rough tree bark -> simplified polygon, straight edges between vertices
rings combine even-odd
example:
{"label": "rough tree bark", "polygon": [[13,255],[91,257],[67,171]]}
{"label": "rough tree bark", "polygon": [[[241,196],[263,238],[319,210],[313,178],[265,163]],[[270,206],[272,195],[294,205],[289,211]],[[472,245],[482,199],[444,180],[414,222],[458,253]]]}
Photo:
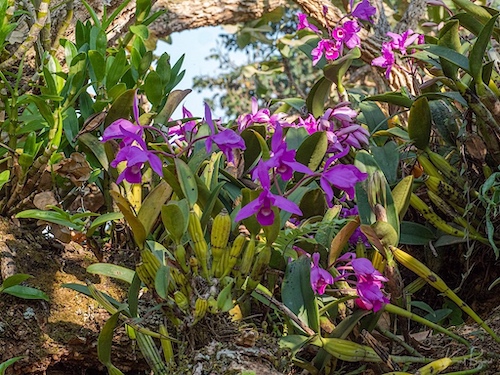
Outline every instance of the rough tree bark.
{"label": "rough tree bark", "polygon": [[[152,25],[152,29],[158,38],[162,38],[179,31],[207,26],[214,26],[249,21],[260,17],[265,13],[290,3],[286,0],[153,0],[153,10],[163,9],[167,11]],[[83,21],[89,19],[89,15],[80,0],[69,1],[72,7],[59,5],[68,4],[68,0],[51,0],[51,9],[55,9],[51,16],[54,40],[62,34],[57,32],[65,22],[66,14],[74,11],[74,16],[65,33],[65,37],[70,38],[77,20]],[[363,30],[361,34],[362,44],[362,59],[369,64],[380,52],[381,44],[388,27],[381,0],[372,0],[379,10],[379,15],[373,31]],[[324,26],[335,25],[343,16],[343,11],[336,7],[328,0],[292,0],[302,8],[304,12]],[[411,0],[407,9],[400,22],[395,28],[396,32],[415,27],[418,21],[424,13],[426,8],[426,0]],[[108,30],[111,38],[119,36],[126,27],[134,21],[135,0],[132,0]],[[393,89],[397,89],[403,86],[412,87],[411,78],[403,74],[393,74],[389,86]],[[88,0],[89,5],[94,8],[98,14],[102,13],[104,0]],[[123,1],[113,0],[106,6],[108,15]],[[322,13],[323,5],[329,8],[326,18]],[[53,41],[53,45],[57,45],[57,39]]]}

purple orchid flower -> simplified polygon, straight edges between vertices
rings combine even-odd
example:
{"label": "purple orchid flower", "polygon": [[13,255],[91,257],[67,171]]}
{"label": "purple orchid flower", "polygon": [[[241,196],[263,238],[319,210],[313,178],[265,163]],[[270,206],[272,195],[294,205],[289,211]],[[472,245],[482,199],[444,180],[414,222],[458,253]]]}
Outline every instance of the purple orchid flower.
{"label": "purple orchid flower", "polygon": [[304,118],[299,117],[297,125],[306,129],[306,130],[310,135],[318,131],[318,125],[317,121],[313,115],[309,114],[307,118],[303,119]]}
{"label": "purple orchid flower", "polygon": [[299,25],[298,23],[297,30],[308,29],[316,33],[320,32],[319,31],[318,28],[314,25],[310,24],[307,19],[307,15],[302,13],[298,13]]}
{"label": "purple orchid flower", "polygon": [[314,174],[309,168],[295,160],[296,150],[287,150],[287,145],[283,138],[283,131],[282,126],[278,125],[271,141],[271,147],[272,155],[270,159],[264,162],[268,168],[276,168],[276,173],[280,174],[283,180],[287,181],[291,179],[294,172],[298,172],[306,174]]}
{"label": "purple orchid flower", "polygon": [[320,178],[320,184],[326,195],[328,207],[333,207],[333,199],[334,195],[332,185],[346,192],[350,200],[355,196],[355,184],[366,179],[368,175],[362,172],[356,167],[352,165],[337,164],[332,167],[329,167],[332,162],[340,157],[340,155],[331,157],[326,163],[324,170]]}
{"label": "purple orchid flower", "polygon": [[388,42],[384,42],[382,45],[382,55],[372,60],[371,65],[386,68],[385,77],[388,79],[393,66],[395,65],[395,56],[392,48],[392,44]]}
{"label": "purple orchid flower", "polygon": [[208,154],[211,152],[212,147],[212,143],[215,143],[218,147],[224,154],[229,162],[233,162],[234,160],[233,150],[238,149],[245,150],[246,146],[242,137],[232,130],[230,129],[225,129],[219,133],[215,133],[215,126],[212,117],[211,111],[209,106],[205,102],[205,121],[208,125],[210,129],[211,133],[206,140],[205,143],[206,150]]}
{"label": "purple orchid flower", "polygon": [[387,35],[394,39],[390,42],[392,49],[396,49],[400,51],[402,55],[406,55],[407,51],[407,47],[408,47],[415,42],[419,40],[420,34],[415,33],[410,29],[400,34],[393,33],[391,32],[387,32]]}
{"label": "purple orchid flower", "polygon": [[252,125],[256,123],[269,123],[271,115],[268,108],[260,109],[258,107],[258,102],[256,98],[252,96],[252,102],[251,109],[252,107],[252,112],[248,114],[240,115],[237,120],[238,125],[238,129],[241,131]]}
{"label": "purple orchid flower", "polygon": [[332,275],[327,271],[323,269],[319,266],[320,254],[315,252],[312,256],[313,261],[311,265],[310,278],[311,285],[313,290],[316,294],[320,295],[324,294],[326,289],[327,285],[333,284],[334,280]]}
{"label": "purple orchid flower", "polygon": [[121,130],[124,137],[124,141],[120,146],[121,147],[114,160],[110,164],[113,168],[117,167],[119,163],[126,162],[126,167],[120,174],[117,179],[118,184],[125,180],[130,183],[141,183],[142,179],[141,170],[145,163],[148,161],[151,167],[158,175],[163,176],[162,163],[161,159],[151,151],[148,150],[145,141],[137,134],[129,132],[122,128]]}
{"label": "purple orchid flower", "polygon": [[[186,136],[190,133],[196,132],[196,122],[193,120],[183,123],[179,121],[177,125],[168,128],[168,135],[173,136],[177,136],[180,141],[186,140]],[[183,117],[184,119],[193,117],[192,113],[188,109],[183,106],[182,109]]]}
{"label": "purple orchid flower", "polygon": [[[367,247],[371,246],[367,238],[363,232],[361,231],[360,227],[357,227],[351,236],[348,241],[351,246],[356,246],[360,241],[366,247]],[[341,218],[347,218],[352,216],[356,216],[359,214],[357,206],[352,207],[351,209],[343,208],[342,209],[339,216]]]}
{"label": "purple orchid flower", "polygon": [[354,1],[352,0],[351,0],[350,4],[352,9],[351,15],[361,20],[372,22],[371,16],[372,17],[376,12],[376,8],[370,4],[369,0],[364,0],[356,5],[356,6],[353,10],[353,5]]}
{"label": "purple orchid flower", "polygon": [[270,183],[269,170],[265,162],[261,160],[254,171],[254,175],[260,180],[263,190],[256,200],[254,200],[242,208],[239,211],[235,218],[237,222],[256,214],[257,221],[263,226],[268,226],[273,224],[275,217],[273,207],[277,207],[293,214],[302,215],[302,212],[298,206],[293,202],[281,196],[270,193]]}
{"label": "purple orchid flower", "polygon": [[323,55],[324,55],[327,60],[331,61],[337,59],[340,55],[341,42],[335,40],[323,39],[318,42],[318,46],[311,51],[311,55],[313,58],[313,65],[317,64]]}
{"label": "purple orchid flower", "polygon": [[361,28],[356,20],[347,21],[341,26],[336,27],[332,32],[332,37],[336,40],[343,43],[350,49],[360,46],[361,42],[359,37],[357,34],[361,29]]}
{"label": "purple orchid flower", "polygon": [[361,149],[364,145],[368,145],[369,141],[369,132],[359,124],[350,124],[350,125],[339,128],[335,133],[340,143],[348,145],[353,147],[357,149]]}
{"label": "purple orchid flower", "polygon": [[136,123],[135,124],[128,120],[122,118],[114,121],[104,130],[102,137],[101,142],[105,142],[114,139],[123,139],[123,142],[128,143],[128,141],[123,133],[124,130],[130,133],[138,134],[138,135],[142,136],[143,132],[143,128],[140,124],[139,119],[139,113],[137,92],[136,92],[133,99],[133,115]]}

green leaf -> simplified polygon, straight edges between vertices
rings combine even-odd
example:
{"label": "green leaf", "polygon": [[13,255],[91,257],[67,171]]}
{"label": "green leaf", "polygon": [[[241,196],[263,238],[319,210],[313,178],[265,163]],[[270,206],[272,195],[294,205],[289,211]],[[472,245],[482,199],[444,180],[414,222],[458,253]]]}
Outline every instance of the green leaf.
{"label": "green leaf", "polygon": [[[262,145],[260,140],[257,136],[258,133],[262,139],[265,137],[265,130],[264,126],[255,125],[244,130],[241,134],[241,136],[245,142],[246,148],[244,151],[244,155],[245,171],[248,171],[254,167],[262,155],[263,153]],[[268,150],[267,143],[264,150]]]}
{"label": "green leaf", "polygon": [[284,336],[280,337],[279,342],[280,348],[285,348],[291,351],[292,355],[294,355],[305,345],[311,340],[311,338],[307,336],[297,335],[286,335],[288,336]]}
{"label": "green leaf", "polygon": [[[354,165],[363,172],[368,173],[369,177],[362,183],[358,183],[355,188],[356,190],[356,197],[360,218],[362,224],[371,225],[376,221],[373,212],[377,203],[381,205],[385,211],[387,222],[393,227],[398,237],[400,232],[399,221],[399,216],[395,205],[390,187],[385,177],[376,161],[368,152],[361,150],[356,155]],[[397,242],[391,245],[397,246]]]}
{"label": "green leaf", "polygon": [[17,285],[30,278],[32,278],[32,276],[27,274],[15,274],[5,279],[1,285],[0,286],[0,293],[5,289],[15,285]]}
{"label": "green leaf", "polygon": [[133,211],[129,201],[116,191],[111,191],[110,195],[113,199],[123,214],[132,231],[135,241],[141,250],[144,246],[144,244],[146,237],[146,232],[144,227],[139,219],[135,215]]}
{"label": "green leaf", "polygon": [[45,293],[38,289],[30,287],[18,285],[15,285],[10,287],[3,290],[3,292],[20,298],[27,299],[33,299],[37,300],[39,299],[49,301],[49,297]]}
{"label": "green leaf", "polygon": [[377,163],[381,168],[385,176],[389,183],[394,183],[397,179],[398,168],[400,160],[399,161],[400,155],[398,146],[394,141],[390,141],[383,145],[379,147],[374,145],[370,147],[370,151],[372,152],[373,156]]}
{"label": "green leaf", "polygon": [[10,170],[6,170],[1,172],[0,173],[0,190],[8,181],[9,183],[10,177]]}
{"label": "green leaf", "polygon": [[226,312],[230,310],[234,307],[234,305],[232,297],[233,281],[232,281],[225,286],[219,294],[217,298],[217,306],[219,310],[219,311]]}
{"label": "green leaf", "polygon": [[161,212],[162,207],[172,194],[173,190],[166,182],[162,180],[154,189],[149,192],[149,193],[143,201],[137,216],[139,220],[145,229],[146,233],[151,233],[154,225],[157,219]]}
{"label": "green leaf", "polygon": [[188,202],[191,210],[196,203],[198,199],[198,188],[196,182],[195,177],[192,171],[186,163],[177,157],[175,160],[175,165],[181,189]]}
{"label": "green leaf", "polygon": [[5,372],[8,367],[18,361],[26,357],[24,356],[17,356],[19,357],[15,357],[1,363],[0,364],[0,375],[5,375]]}
{"label": "green leaf", "polygon": [[137,90],[129,89],[119,96],[114,102],[109,110],[104,123],[105,128],[109,125],[116,120],[123,118],[128,119],[132,112],[133,100]]}
{"label": "green leaf", "polygon": [[310,259],[306,257],[302,257],[288,264],[286,270],[282,286],[282,300],[284,304],[315,332],[319,332],[319,316],[318,307],[314,293],[311,286],[310,277],[310,272],[311,266]]}
{"label": "green leaf", "polygon": [[161,207],[161,213],[162,221],[164,225],[167,230],[172,236],[176,244],[180,244],[184,233],[186,233],[188,225],[189,206],[187,200],[183,199],[179,201],[171,201]]}
{"label": "green leaf", "polygon": [[89,52],[88,50],[88,55],[90,62],[91,68],[93,72],[95,80],[98,82],[102,82],[104,80],[106,72],[106,62],[104,57],[99,51],[95,50],[90,50]]}
{"label": "green leaf", "polygon": [[[446,47],[458,52],[460,51],[461,44],[459,34],[459,20],[449,20],[439,32],[439,36],[438,45]],[[442,58],[440,58],[442,68],[444,75],[454,80],[457,78],[458,66]]]}
{"label": "green leaf", "polygon": [[144,90],[148,99],[154,107],[159,106],[164,96],[163,86],[160,84],[161,80],[160,75],[155,71],[150,71],[146,77],[143,87]]}
{"label": "green leaf", "polygon": [[481,23],[486,24],[491,18],[491,16],[487,10],[480,6],[468,0],[452,0],[455,5],[463,9]]}
{"label": "green leaf", "polygon": [[370,96],[363,99],[365,101],[375,101],[388,103],[408,108],[412,105],[413,101],[406,95],[400,92],[389,92],[384,94],[374,95]]}
{"label": "green leaf", "polygon": [[407,245],[418,245],[423,246],[428,245],[430,241],[434,241],[436,238],[435,234],[427,227],[423,225],[417,223],[406,221],[401,221],[401,228],[400,243]]}
{"label": "green leaf", "polygon": [[41,210],[33,209],[28,210],[16,214],[15,218],[28,218],[40,220],[68,227],[80,231],[84,229],[83,225],[70,220],[69,219],[67,214],[62,214],[59,212]]}
{"label": "green leaf", "polygon": [[97,159],[101,166],[105,171],[109,171],[109,163],[107,155],[105,149],[105,145],[101,142],[99,140],[95,135],[89,133],[85,133],[80,135],[78,139],[79,141],[79,145],[83,147],[86,151],[94,155]]}
{"label": "green leaf", "polygon": [[[446,60],[458,66],[466,72],[470,73],[469,61],[464,55],[449,48],[441,46],[425,44],[423,45],[417,45],[413,47],[416,49],[420,49],[428,53],[430,53]],[[418,55],[411,55],[418,58]]]}
{"label": "green leaf", "polygon": [[134,273],[134,277],[133,278],[127,294],[128,300],[127,300],[131,317],[138,317],[138,304],[139,294],[142,284],[142,283],[139,277],[135,271]]}
{"label": "green leaf", "polygon": [[408,121],[408,134],[412,142],[418,149],[423,150],[427,148],[429,144],[432,125],[432,118],[429,103],[426,97],[420,97],[411,105]]}
{"label": "green leaf", "polygon": [[325,77],[321,77],[312,87],[306,100],[306,104],[309,112],[313,114],[313,116],[317,118],[324,114],[324,108],[325,102],[330,93],[332,82]]}
{"label": "green leaf", "polygon": [[[191,88],[184,90],[175,90],[171,92],[168,96],[166,103],[155,118],[155,122],[162,124],[167,123],[177,107],[183,101],[186,96],[192,92]],[[160,78],[161,80],[161,75]]]}
{"label": "green leaf", "polygon": [[108,212],[110,213],[103,214],[98,217],[94,220],[93,220],[91,224],[88,228],[86,232],[86,236],[88,237],[92,236],[96,229],[100,226],[105,224],[109,221],[119,220],[123,218],[123,214],[120,212]]}
{"label": "green leaf", "polygon": [[147,27],[143,25],[134,25],[130,26],[130,31],[135,35],[144,40],[148,39],[149,36],[149,32]]}
{"label": "green leaf", "polygon": [[97,348],[99,361],[104,364],[107,368],[110,375],[123,375],[123,373],[114,366],[111,362],[111,353],[113,337],[114,330],[118,321],[120,315],[120,311],[111,316],[102,328],[98,338]]}
{"label": "green leaf", "polygon": [[170,268],[169,266],[161,265],[157,272],[156,271],[155,280],[155,289],[158,294],[162,299],[167,300],[168,298],[168,288],[170,280]]}
{"label": "green leaf", "polygon": [[325,132],[316,132],[311,135],[301,144],[296,153],[296,161],[300,162],[308,167],[313,171],[317,169],[321,163],[324,157],[328,147],[328,141],[327,136]]}
{"label": "green leaf", "polygon": [[497,14],[490,19],[483,28],[479,34],[476,41],[473,46],[471,51],[469,55],[469,59],[470,71],[472,76],[475,80],[477,84],[481,84],[482,80],[483,59],[485,55],[486,49],[490,41],[494,26],[497,19],[499,15]]}
{"label": "green leaf", "polygon": [[393,188],[392,193],[394,201],[394,204],[399,215],[400,222],[402,220],[409,206],[413,183],[413,175],[409,175],[404,178]]}
{"label": "green leaf", "polygon": [[112,264],[106,263],[96,263],[87,267],[86,271],[89,273],[102,275],[124,281],[131,284],[135,273],[133,270],[120,266]]}
{"label": "green leaf", "polygon": [[220,182],[212,188],[210,192],[210,195],[207,200],[203,207],[203,213],[200,219],[201,224],[202,228],[206,228],[207,225],[211,216],[214,216],[220,212],[215,209],[217,202],[220,202],[218,198],[219,194],[221,190],[226,184],[226,182]]}
{"label": "green leaf", "polygon": [[108,58],[108,61],[112,61],[111,64],[107,64],[106,75],[106,88],[109,90],[118,83],[121,78],[130,67],[131,66],[127,66],[127,60],[126,55],[124,49],[119,49],[117,54],[114,57],[114,59]]}

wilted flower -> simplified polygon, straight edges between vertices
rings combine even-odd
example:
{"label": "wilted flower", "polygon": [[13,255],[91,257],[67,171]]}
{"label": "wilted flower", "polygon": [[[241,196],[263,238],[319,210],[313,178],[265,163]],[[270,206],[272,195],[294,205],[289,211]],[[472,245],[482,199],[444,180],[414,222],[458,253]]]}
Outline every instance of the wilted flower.
{"label": "wilted flower", "polygon": [[320,295],[324,294],[327,285],[333,284],[334,280],[332,275],[327,271],[323,269],[319,266],[320,254],[315,252],[312,256],[312,260],[310,275],[310,280],[312,288],[315,293]]}

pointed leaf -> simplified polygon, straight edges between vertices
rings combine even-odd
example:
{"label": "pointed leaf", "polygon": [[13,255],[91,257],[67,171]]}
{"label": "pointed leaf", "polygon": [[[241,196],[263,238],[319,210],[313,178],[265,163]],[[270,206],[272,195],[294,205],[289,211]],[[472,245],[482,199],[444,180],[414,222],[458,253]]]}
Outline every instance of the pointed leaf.
{"label": "pointed leaf", "polygon": [[119,193],[115,191],[111,191],[110,195],[113,199],[119,208],[125,218],[133,233],[134,239],[138,246],[142,249],[146,238],[146,232],[144,227],[141,222],[134,213],[130,202]]}
{"label": "pointed leaf", "polygon": [[158,294],[162,299],[167,300],[168,296],[168,288],[170,280],[170,267],[163,265],[162,264],[156,273],[155,278],[155,289]]}
{"label": "pointed leaf", "polygon": [[103,214],[99,216],[99,217],[92,221],[91,225],[88,228],[86,232],[86,236],[88,237],[92,236],[92,235],[98,227],[105,224],[110,221],[112,221],[119,220],[123,218],[123,214],[120,212],[108,212],[110,213]]}
{"label": "pointed leaf", "polygon": [[0,375],[5,375],[5,372],[8,367],[16,362],[21,359],[26,358],[23,356],[19,356],[10,359],[4,362],[0,363]]}
{"label": "pointed leaf", "polygon": [[413,183],[413,176],[409,175],[404,178],[393,188],[392,193],[394,201],[394,204],[398,213],[400,220],[402,220],[409,206],[412,191]]}
{"label": "pointed leaf", "polygon": [[[173,90],[168,96],[167,100],[165,104],[156,117],[155,122],[162,124],[164,124],[169,121],[170,118],[179,104],[183,101],[186,96],[192,92],[191,88],[184,90]],[[161,75],[160,78],[161,81]]]}
{"label": "pointed leaf", "polygon": [[26,274],[15,274],[5,279],[1,285],[0,286],[0,292],[4,289],[8,288],[12,286],[17,285],[28,279],[33,277],[33,276]]}
{"label": "pointed leaf", "polygon": [[147,234],[148,233],[152,232],[153,227],[157,219],[161,212],[162,207],[172,194],[172,189],[166,182],[162,180],[146,197],[143,202],[137,216],[139,220],[142,224]]}
{"label": "pointed leaf", "polygon": [[296,161],[307,166],[307,167],[313,171],[315,171],[321,163],[324,157],[328,147],[328,141],[327,136],[325,132],[316,132],[308,137],[300,146],[297,151],[296,156]]}
{"label": "pointed leaf", "polygon": [[177,157],[175,160],[175,164],[177,175],[182,191],[188,202],[191,209],[195,205],[198,199],[198,188],[195,177],[192,171],[186,163]]}
{"label": "pointed leaf", "polygon": [[330,93],[332,82],[325,77],[321,77],[312,87],[306,100],[306,104],[309,112],[313,114],[314,117],[319,117],[324,114],[324,108],[325,102]]}
{"label": "pointed leaf", "polygon": [[111,353],[113,336],[114,330],[118,321],[120,315],[120,311],[111,316],[102,328],[98,338],[97,348],[98,352],[98,357],[101,363],[103,363],[107,368],[110,375],[123,375],[123,373],[114,366],[111,362]]}
{"label": "pointed leaf", "polygon": [[135,271],[124,267],[112,264],[106,263],[96,263],[87,267],[86,271],[93,274],[97,274],[117,279],[124,281],[131,284],[134,277]]}
{"label": "pointed leaf", "polygon": [[3,290],[3,292],[20,298],[27,299],[34,299],[38,300],[39,299],[49,301],[49,297],[45,293],[40,290],[35,288],[18,285],[15,285],[10,287]]}
{"label": "pointed leaf", "polygon": [[408,133],[411,140],[418,149],[423,150],[427,148],[429,144],[432,125],[432,120],[430,106],[426,97],[420,97],[411,105],[408,121]]}
{"label": "pointed leaf", "polygon": [[475,80],[477,84],[481,84],[482,80],[483,59],[485,55],[486,49],[490,41],[494,26],[497,19],[499,15],[497,14],[490,19],[483,28],[479,34],[476,41],[473,46],[469,56],[469,62],[471,74]]}

